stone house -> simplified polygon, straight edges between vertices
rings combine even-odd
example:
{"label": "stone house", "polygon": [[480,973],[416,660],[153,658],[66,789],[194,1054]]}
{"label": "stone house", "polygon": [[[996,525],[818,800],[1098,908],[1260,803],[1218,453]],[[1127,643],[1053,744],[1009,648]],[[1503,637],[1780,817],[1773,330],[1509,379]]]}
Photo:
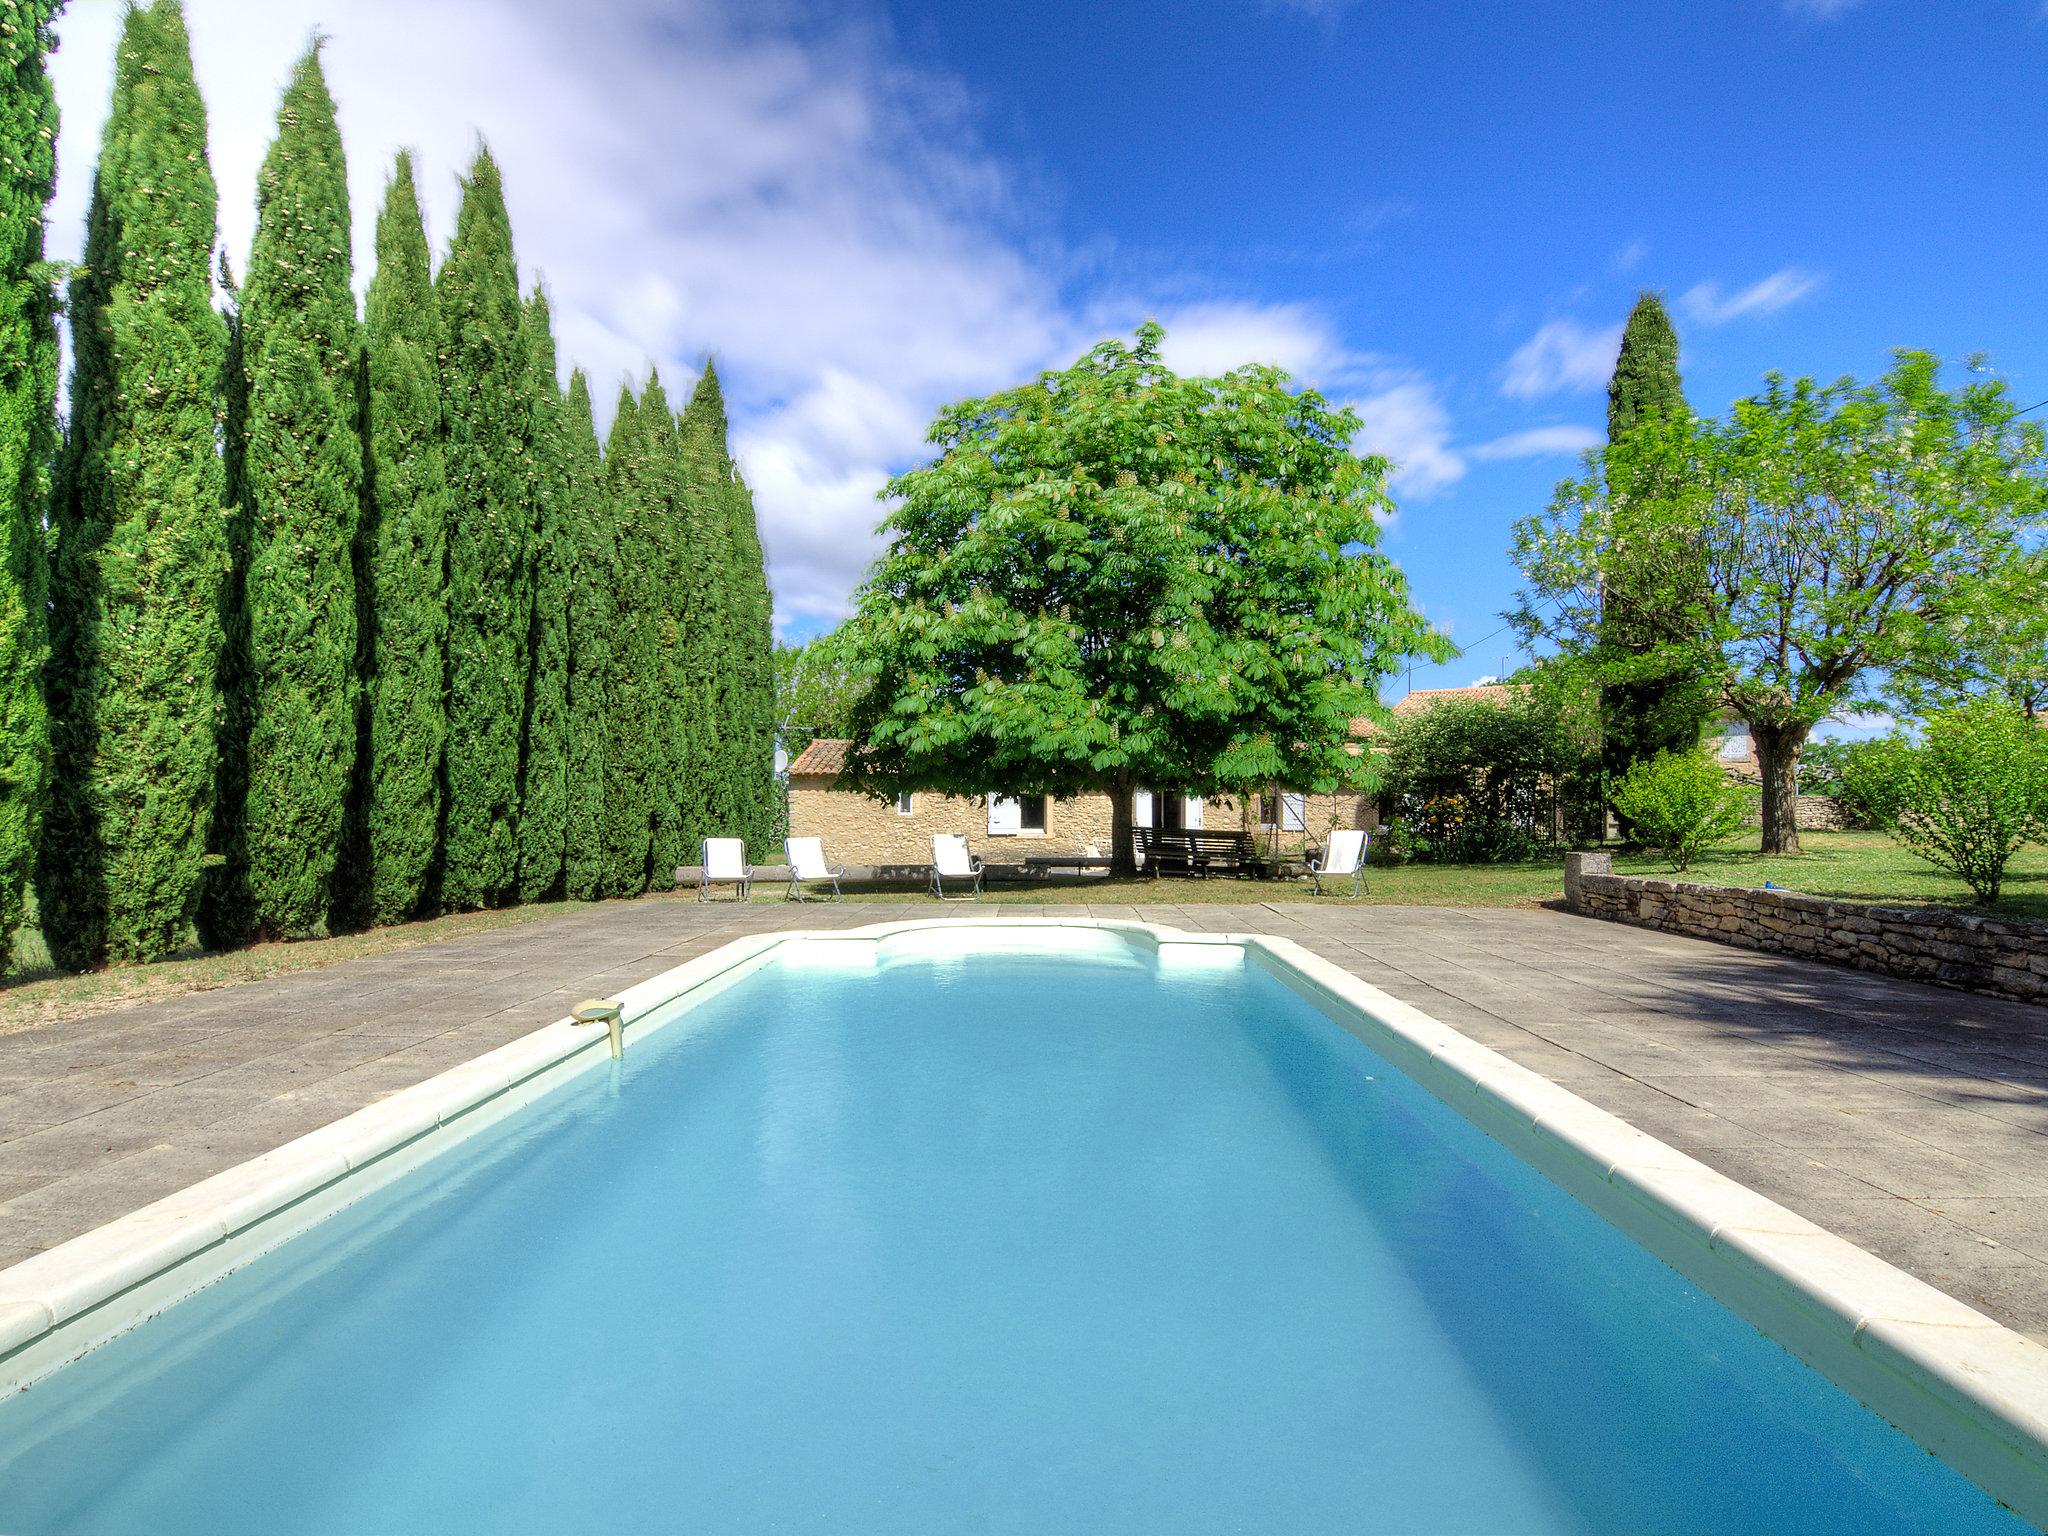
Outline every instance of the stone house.
{"label": "stone house", "polygon": [[[1030,858],[1108,856],[1111,846],[1112,806],[1107,793],[1088,793],[1062,799],[1044,795],[1012,796],[994,793],[968,797],[913,790],[885,803],[842,785],[850,742],[823,737],[812,742],[788,767],[789,828],[792,836],[818,836],[831,859],[883,871],[920,871],[930,864],[932,836],[964,833],[972,851],[991,867],[1020,867]],[[1245,831],[1275,850],[1298,850],[1306,841],[1323,839],[1333,826],[1378,827],[1376,810],[1369,797],[1356,793],[1309,795],[1283,791],[1240,799],[1196,796],[1140,789],[1134,798],[1133,817],[1136,826]]]}

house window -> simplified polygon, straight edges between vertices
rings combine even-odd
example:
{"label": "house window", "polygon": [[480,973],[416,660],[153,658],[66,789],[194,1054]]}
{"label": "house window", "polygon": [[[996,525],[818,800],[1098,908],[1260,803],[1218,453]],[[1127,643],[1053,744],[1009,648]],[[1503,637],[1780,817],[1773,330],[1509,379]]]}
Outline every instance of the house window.
{"label": "house window", "polygon": [[994,836],[1043,836],[1047,830],[1048,796],[1040,795],[1019,797],[992,795],[988,798],[988,832]]}
{"label": "house window", "polygon": [[906,817],[912,815],[914,810],[914,795],[910,792],[901,792],[896,798],[896,814]]}
{"label": "house window", "polygon": [[1302,831],[1305,827],[1305,799],[1303,794],[1295,792],[1263,792],[1259,799],[1259,826],[1268,828],[1277,827],[1282,831]]}

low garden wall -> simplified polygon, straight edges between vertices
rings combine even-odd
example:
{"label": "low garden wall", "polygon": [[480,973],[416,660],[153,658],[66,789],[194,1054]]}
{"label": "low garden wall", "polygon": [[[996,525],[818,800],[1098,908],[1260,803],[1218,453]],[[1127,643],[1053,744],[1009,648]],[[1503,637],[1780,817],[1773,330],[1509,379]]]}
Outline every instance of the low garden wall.
{"label": "low garden wall", "polygon": [[1963,912],[1869,906],[1779,891],[1709,885],[1613,874],[1608,854],[1572,853],[1566,855],[1565,902],[1572,910],[1589,915],[1771,952],[1837,962],[1863,969],[2037,1003],[2048,1003],[2048,926]]}

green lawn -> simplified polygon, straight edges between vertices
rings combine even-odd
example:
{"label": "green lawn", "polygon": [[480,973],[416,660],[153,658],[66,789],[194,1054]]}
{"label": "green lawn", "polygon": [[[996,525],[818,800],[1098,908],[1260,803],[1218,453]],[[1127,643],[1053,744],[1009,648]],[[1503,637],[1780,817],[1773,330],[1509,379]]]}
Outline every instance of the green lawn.
{"label": "green lawn", "polygon": [[[1616,856],[1616,872],[1746,886],[1772,884],[1821,897],[1913,905],[1972,906],[1972,897],[1962,881],[1918,859],[1881,833],[1804,833],[1805,853],[1767,858],[1754,851],[1757,834],[1750,830],[1701,858],[1685,876],[1675,876],[1668,862],[1655,856]],[[1520,905],[1561,896],[1560,858],[1494,865],[1452,866],[1414,864],[1370,869],[1365,901],[1377,904],[1468,906]],[[1315,900],[1309,881],[1141,879],[1129,882],[1069,878],[992,885],[984,899],[992,903],[1089,902],[1138,903],[1242,902]],[[2008,871],[2006,893],[1996,910],[2006,914],[2048,920],[2048,848],[2024,850]],[[882,890],[855,888],[860,899],[917,903],[931,900],[923,887]],[[782,887],[761,887],[756,901],[782,901]]]}
{"label": "green lawn", "polygon": [[[21,936],[14,967],[0,990],[0,1033],[176,995],[320,967],[347,959],[541,919],[580,908],[580,903],[547,903],[492,912],[462,914],[337,937],[185,957],[148,966],[118,967],[79,976],[56,972],[32,927]],[[1767,880],[1788,889],[1840,899],[1920,905],[1970,906],[1969,892],[1959,880],[1917,859],[1880,833],[1807,833],[1803,855],[1766,858],[1748,849],[1756,838],[1752,831],[1704,857],[1684,879],[1759,887]],[[1561,861],[1553,859],[1487,866],[1410,865],[1370,869],[1364,904],[1471,906],[1524,905],[1561,896]],[[1164,904],[1314,901],[1309,881],[1139,879],[1127,882],[1066,878],[991,886],[984,904],[1044,903]],[[1998,912],[2048,921],[2048,849],[2028,849],[2014,862]],[[852,888],[850,898],[929,907],[927,890],[920,886],[890,889]],[[1615,860],[1620,872],[1671,876],[1669,865],[1654,857],[1632,856]],[[757,889],[756,903],[784,901],[778,884]],[[1349,898],[1331,894],[1321,900],[1339,904]]]}

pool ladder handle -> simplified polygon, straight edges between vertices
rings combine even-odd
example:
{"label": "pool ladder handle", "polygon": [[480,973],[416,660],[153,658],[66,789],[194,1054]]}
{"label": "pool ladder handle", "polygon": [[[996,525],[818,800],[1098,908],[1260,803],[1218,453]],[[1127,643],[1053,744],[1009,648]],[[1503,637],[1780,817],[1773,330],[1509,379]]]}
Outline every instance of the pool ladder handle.
{"label": "pool ladder handle", "polygon": [[571,1019],[577,1025],[603,1023],[607,1026],[610,1055],[615,1060],[623,1058],[623,1021],[622,1006],[617,1000],[600,998],[587,1000],[579,1004],[572,1010]]}

